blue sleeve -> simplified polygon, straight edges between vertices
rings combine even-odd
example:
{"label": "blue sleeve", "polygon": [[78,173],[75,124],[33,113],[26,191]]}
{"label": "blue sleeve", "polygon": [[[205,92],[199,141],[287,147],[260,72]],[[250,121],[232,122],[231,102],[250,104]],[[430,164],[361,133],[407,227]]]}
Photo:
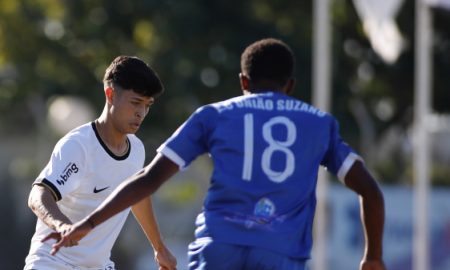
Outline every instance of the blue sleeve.
{"label": "blue sleeve", "polygon": [[189,117],[189,119],[180,126],[168,140],[159,147],[157,151],[170,159],[178,165],[182,170],[186,167],[199,156],[209,151],[208,142],[214,120],[217,115],[217,111],[211,107],[201,107]]}
{"label": "blue sleeve", "polygon": [[339,133],[339,124],[333,117],[332,119],[330,131],[330,138],[327,152],[325,153],[324,157],[321,162],[321,165],[325,166],[327,170],[338,177],[341,182],[344,182],[345,177],[351,167],[356,160],[362,160],[360,156],[356,154],[354,150],[346,143],[342,139]]}

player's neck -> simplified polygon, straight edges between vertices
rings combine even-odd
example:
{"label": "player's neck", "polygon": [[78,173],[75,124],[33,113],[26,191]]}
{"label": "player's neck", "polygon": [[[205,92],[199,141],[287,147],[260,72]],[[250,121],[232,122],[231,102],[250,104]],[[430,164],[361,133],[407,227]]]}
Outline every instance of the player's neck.
{"label": "player's neck", "polygon": [[277,89],[269,88],[257,88],[259,89],[254,89],[244,90],[244,93],[247,94],[256,94],[266,92],[276,92],[283,93],[285,92]]}
{"label": "player's neck", "polygon": [[267,80],[262,79],[257,82],[248,81],[248,89],[244,89],[244,94],[247,93],[255,93],[266,92],[268,91],[281,93],[289,95],[292,93],[293,88],[295,84],[295,79],[291,78],[283,85],[281,85],[277,82],[270,80],[265,79]]}
{"label": "player's neck", "polygon": [[119,156],[127,152],[129,145],[128,146],[127,134],[123,133],[119,131],[113,126],[112,122],[101,116],[94,121],[98,133],[101,139],[113,153]]}

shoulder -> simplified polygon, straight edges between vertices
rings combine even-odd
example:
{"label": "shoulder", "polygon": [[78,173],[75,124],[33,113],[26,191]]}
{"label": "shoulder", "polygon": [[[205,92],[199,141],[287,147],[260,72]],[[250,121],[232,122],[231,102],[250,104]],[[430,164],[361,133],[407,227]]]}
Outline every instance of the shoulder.
{"label": "shoulder", "polygon": [[127,137],[129,141],[130,145],[130,149],[129,156],[130,161],[139,166],[139,169],[143,167],[144,165],[146,153],[144,144],[143,143],[136,135],[132,134],[128,134]]}
{"label": "shoulder", "polygon": [[129,140],[130,144],[132,148],[132,151],[136,151],[145,153],[145,147],[141,139],[136,136],[137,135],[132,134],[128,134],[127,136]]}
{"label": "shoulder", "polygon": [[134,134],[128,134],[127,136],[132,146],[134,146],[140,148],[144,148],[144,145],[141,139]]}
{"label": "shoulder", "polygon": [[200,107],[196,110],[194,114],[197,114],[206,115],[210,117],[216,117],[222,113],[227,112],[234,109],[235,108],[237,103],[241,102],[241,101],[247,97],[244,96],[237,96],[239,97],[235,97],[217,102],[208,104]]}
{"label": "shoulder", "polygon": [[188,120],[190,122],[194,121],[195,122],[207,122],[214,121],[217,117],[220,112],[220,107],[219,103],[214,103],[210,104],[204,105],[196,109],[191,115]]}
{"label": "shoulder", "polygon": [[202,107],[197,108],[193,114],[209,115],[213,114],[217,114],[220,110],[221,107],[223,107],[223,103],[221,102],[216,102],[218,103],[213,103],[201,106]]}
{"label": "shoulder", "polygon": [[294,112],[299,112],[316,120],[316,121],[320,121],[329,124],[336,121],[335,117],[330,113],[322,110],[315,106],[309,103],[299,99],[293,97],[289,97],[292,102],[295,102],[292,104],[285,103],[283,104],[277,104],[279,105],[283,105],[285,109],[289,106]]}
{"label": "shoulder", "polygon": [[59,140],[56,145],[55,148],[67,147],[84,149],[93,140],[95,135],[92,129],[91,123],[87,123],[87,124],[82,125],[70,131]]}
{"label": "shoulder", "polygon": [[84,140],[88,139],[94,135],[95,135],[92,125],[92,123],[91,122],[77,127],[68,132],[62,139],[67,138],[67,139]]}
{"label": "shoulder", "polygon": [[331,128],[335,129],[336,127],[338,130],[339,126],[339,123],[336,117],[329,113],[326,113],[325,117],[324,115],[324,119],[327,123],[327,124],[331,126]]}

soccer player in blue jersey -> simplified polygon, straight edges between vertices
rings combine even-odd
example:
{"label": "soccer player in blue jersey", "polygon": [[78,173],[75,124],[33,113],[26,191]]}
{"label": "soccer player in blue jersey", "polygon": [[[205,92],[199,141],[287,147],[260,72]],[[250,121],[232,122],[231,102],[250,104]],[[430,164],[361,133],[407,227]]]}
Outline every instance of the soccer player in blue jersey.
{"label": "soccer player in blue jersey", "polygon": [[150,164],[122,185],[94,212],[71,228],[60,232],[62,239],[53,246],[53,254],[62,246],[67,246],[71,240],[77,241],[101,223],[154,191],[174,174],[187,166],[200,155],[208,153],[213,160],[214,168],[202,211],[196,221],[195,241],[189,245],[189,269],[235,270],[240,269],[276,269],[303,270],[311,252],[313,219],[315,211],[317,177],[319,166],[324,166],[344,184],[358,194],[361,202],[361,212],[366,241],[365,251],[360,266],[360,270],[385,270],[382,255],[382,240],[384,220],[384,205],[383,196],[376,182],[364,165],[361,158],[341,139],[337,122],[334,117],[304,102],[289,96],[294,87],[294,57],[290,48],[278,39],[263,39],[248,46],[242,54],[240,81],[243,95],[199,108],[158,150],[158,154]]}

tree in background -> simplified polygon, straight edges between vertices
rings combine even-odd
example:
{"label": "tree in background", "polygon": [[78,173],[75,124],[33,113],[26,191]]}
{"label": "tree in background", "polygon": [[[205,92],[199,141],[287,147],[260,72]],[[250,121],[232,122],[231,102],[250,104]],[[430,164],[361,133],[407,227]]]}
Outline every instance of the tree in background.
{"label": "tree in background", "polygon": [[[73,95],[81,97],[93,104],[103,104],[101,77],[108,63],[119,54],[136,55],[150,63],[158,72],[167,90],[150,112],[150,116],[138,135],[144,140],[150,154],[198,105],[230,97],[239,93],[239,54],[245,46],[258,39],[271,36],[282,39],[291,45],[297,57],[296,86],[295,96],[309,102],[311,98],[312,28],[312,1],[260,0],[239,1],[207,0],[178,1],[174,0],[126,1],[112,0],[92,0],[69,1],[47,0],[24,0],[18,1],[0,0],[0,122],[0,133],[3,139],[14,137],[32,140],[48,152],[34,157],[27,170],[17,169],[24,174],[21,185],[29,185],[45,161],[35,157],[47,157],[50,150],[44,145],[53,145],[57,137],[47,123],[47,104],[54,96]],[[332,7],[333,97],[332,110],[340,121],[343,136],[361,151],[381,180],[387,183],[411,183],[411,166],[408,154],[409,135],[408,130],[412,122],[414,63],[414,1],[405,1],[396,21],[407,42],[405,51],[394,65],[385,65],[371,49],[351,1],[335,0]],[[434,109],[441,113],[450,112],[450,82],[447,78],[450,73],[450,33],[448,12],[435,10]],[[1,145],[0,166],[0,185],[10,189],[19,182],[10,171],[21,151],[8,152]],[[15,248],[2,246],[4,257],[0,257],[2,268],[13,269],[22,263],[26,251],[12,253]],[[449,185],[448,170],[442,166],[435,170],[434,182]],[[21,219],[11,206],[8,213],[15,221]],[[5,231],[17,234],[8,224],[0,226]],[[28,242],[24,242],[18,249],[25,249]],[[12,205],[1,198],[3,205]],[[97,113],[103,108],[96,107]]]}

